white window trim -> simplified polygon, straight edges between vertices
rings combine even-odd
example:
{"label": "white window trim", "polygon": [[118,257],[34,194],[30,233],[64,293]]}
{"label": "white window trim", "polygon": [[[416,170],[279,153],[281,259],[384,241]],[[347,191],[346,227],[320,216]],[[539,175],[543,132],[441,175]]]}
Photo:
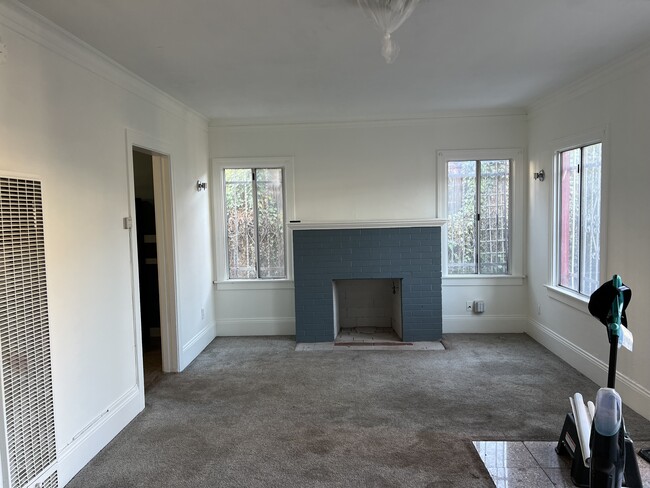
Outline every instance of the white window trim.
{"label": "white window trim", "polygon": [[557,225],[560,201],[559,176],[559,156],[561,152],[572,149],[598,143],[602,143],[601,154],[601,203],[600,250],[599,276],[601,284],[606,281],[607,255],[606,251],[608,186],[609,178],[609,151],[608,128],[604,127],[553,141],[552,164],[552,197],[549,201],[550,208],[548,214],[550,219],[549,224],[549,247],[551,259],[549,260],[547,292],[549,297],[572,307],[589,315],[587,307],[589,297],[559,285],[559,233]]}
{"label": "white window trim", "polygon": [[[240,158],[212,158],[211,186],[213,190],[213,216],[215,232],[214,261],[216,265],[216,283],[218,289],[262,288],[286,288],[289,282],[293,282],[293,267],[292,234],[286,225],[295,218],[294,161],[293,157],[244,157]],[[228,275],[226,253],[227,247],[226,224],[224,202],[224,169],[232,168],[283,168],[283,182],[285,205],[284,225],[285,233],[285,244],[286,278],[278,279],[230,279]]]}
{"label": "white window trim", "polygon": [[508,159],[512,161],[511,189],[510,268],[510,274],[506,275],[448,275],[447,270],[447,231],[443,228],[442,237],[442,249],[441,258],[443,277],[443,284],[455,286],[457,281],[458,286],[497,283],[523,285],[525,276],[524,269],[525,204],[524,197],[525,193],[524,168],[524,150],[520,148],[500,149],[444,150],[437,152],[437,176],[438,184],[437,215],[442,219],[448,219],[447,206],[447,173],[449,161],[480,160],[499,160]]}
{"label": "white window trim", "polygon": [[546,285],[547,295],[552,299],[560,302],[584,313],[589,315],[588,306],[589,299],[585,296],[566,288],[560,287],[558,286]]}

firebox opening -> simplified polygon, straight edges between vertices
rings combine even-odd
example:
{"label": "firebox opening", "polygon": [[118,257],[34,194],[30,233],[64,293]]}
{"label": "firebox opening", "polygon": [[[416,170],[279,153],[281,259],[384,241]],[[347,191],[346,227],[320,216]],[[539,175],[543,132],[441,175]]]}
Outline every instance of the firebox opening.
{"label": "firebox opening", "polygon": [[343,337],[349,338],[351,333],[365,342],[374,338],[378,340],[402,340],[402,278],[391,278],[389,279],[356,279],[333,280],[334,332],[334,337],[339,339]]}

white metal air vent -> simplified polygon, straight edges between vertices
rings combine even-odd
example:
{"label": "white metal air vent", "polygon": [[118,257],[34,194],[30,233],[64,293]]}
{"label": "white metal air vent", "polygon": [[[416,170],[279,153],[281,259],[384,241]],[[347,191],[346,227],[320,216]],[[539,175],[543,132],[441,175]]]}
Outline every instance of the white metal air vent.
{"label": "white metal air vent", "polygon": [[36,486],[35,488],[58,488],[58,475],[56,471],[55,471],[43,481],[40,485],[41,486],[37,485]]}
{"label": "white metal air vent", "polygon": [[[3,396],[2,410],[6,434],[6,450],[3,464],[8,465],[8,477],[11,488],[28,486],[56,463],[56,453],[50,348],[41,187],[41,182],[27,179],[0,177],[0,334],[1,384]],[[56,487],[58,483],[55,471],[40,486]]]}

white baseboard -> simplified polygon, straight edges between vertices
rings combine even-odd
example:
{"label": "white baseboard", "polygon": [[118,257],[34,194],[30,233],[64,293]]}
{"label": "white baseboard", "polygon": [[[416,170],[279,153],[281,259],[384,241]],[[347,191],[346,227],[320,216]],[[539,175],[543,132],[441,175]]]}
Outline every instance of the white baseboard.
{"label": "white baseboard", "polygon": [[[537,321],[529,318],[528,323],[528,335],[566,362],[599,385],[605,386],[608,367],[606,363],[596,357]],[[646,388],[620,372],[617,372],[616,383],[616,388],[623,399],[625,404],[646,418],[650,420],[650,391]],[[581,392],[595,398],[595,390],[592,395],[588,392]]]}
{"label": "white baseboard", "polygon": [[205,327],[200,331],[182,347],[182,350],[179,367],[179,371],[183,371],[212,341],[216,337],[217,333],[216,324],[212,323]]}
{"label": "white baseboard", "polygon": [[443,333],[524,333],[527,329],[527,317],[523,316],[507,316],[466,314],[468,315],[443,315]]}
{"label": "white baseboard", "polygon": [[135,385],[112,404],[84,429],[77,434],[70,443],[62,448],[58,453],[58,477],[60,486],[64,486],[102,449],[130,422],[144,409],[144,393]]}
{"label": "white baseboard", "polygon": [[258,336],[281,335],[295,335],[295,318],[291,317],[271,317],[269,318],[253,318],[231,319],[222,319],[217,322],[217,336]]}

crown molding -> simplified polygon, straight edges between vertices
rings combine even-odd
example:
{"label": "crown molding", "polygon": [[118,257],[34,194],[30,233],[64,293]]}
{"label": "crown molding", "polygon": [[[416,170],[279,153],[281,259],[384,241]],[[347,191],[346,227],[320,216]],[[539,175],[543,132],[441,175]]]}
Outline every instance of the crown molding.
{"label": "crown molding", "polygon": [[504,117],[515,117],[519,116],[526,117],[528,112],[523,108],[512,108],[508,109],[485,109],[473,110],[439,111],[420,114],[405,114],[398,116],[382,116],[339,119],[326,119],[270,118],[210,119],[209,128],[261,128],[273,126],[278,127],[366,127],[370,126],[383,127],[426,125],[434,121],[442,119],[459,118]]}
{"label": "crown molding", "polygon": [[533,101],[528,107],[529,118],[534,118],[541,110],[550,105],[557,104],[561,104],[581,95],[597,89],[597,88],[629,74],[643,65],[650,63],[650,44],[646,44],[611,62],[572,82]]}
{"label": "crown molding", "polygon": [[10,29],[56,54],[131,93],[184,120],[195,123],[200,127],[207,131],[208,118],[174,98],[116,62],[90,45],[76,37],[51,21],[15,0],[0,0],[0,24]]}

